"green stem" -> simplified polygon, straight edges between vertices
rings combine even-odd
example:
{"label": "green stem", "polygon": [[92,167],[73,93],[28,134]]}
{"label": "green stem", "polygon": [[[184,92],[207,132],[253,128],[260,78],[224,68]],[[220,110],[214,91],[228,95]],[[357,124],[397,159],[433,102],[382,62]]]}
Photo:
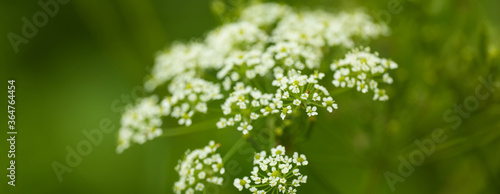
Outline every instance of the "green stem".
{"label": "green stem", "polygon": [[262,149],[252,137],[248,137],[247,141],[248,139],[248,141],[256,151],[256,152],[260,152]]}
{"label": "green stem", "polygon": [[271,148],[275,146],[276,138],[275,132],[274,131],[276,127],[275,124],[275,117],[273,117],[270,119],[269,134],[270,140],[269,138],[270,148]]}
{"label": "green stem", "polygon": [[306,140],[309,139],[312,133],[312,131],[314,127],[313,127],[315,123],[315,121],[310,121],[309,119],[308,124],[308,125],[306,133]]}
{"label": "green stem", "polygon": [[170,129],[164,130],[162,135],[159,137],[169,137],[187,134],[202,131],[216,128],[216,127],[215,123],[220,119],[215,119],[217,120],[210,120],[202,122],[192,125],[188,127],[183,126]]}
{"label": "green stem", "polygon": [[241,137],[226,154],[223,158],[223,163],[227,162],[228,159],[232,156],[233,156],[236,151],[241,148],[241,147],[244,143],[245,142],[245,138],[243,137]]}
{"label": "green stem", "polygon": [[255,188],[270,186],[267,184],[261,184],[259,185],[249,185],[252,187],[257,187]]}

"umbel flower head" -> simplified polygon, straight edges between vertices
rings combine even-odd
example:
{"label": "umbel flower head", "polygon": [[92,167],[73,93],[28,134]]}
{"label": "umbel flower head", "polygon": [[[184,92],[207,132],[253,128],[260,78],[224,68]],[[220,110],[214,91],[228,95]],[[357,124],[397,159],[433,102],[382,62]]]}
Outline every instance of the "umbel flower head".
{"label": "umbel flower head", "polygon": [[178,194],[183,193],[195,193],[195,191],[204,191],[206,185],[209,184],[222,185],[223,179],[222,175],[225,171],[223,165],[221,156],[216,152],[219,145],[214,142],[215,141],[210,141],[208,145],[201,149],[196,149],[192,151],[186,151],[184,159],[180,160],[178,165],[174,168],[178,173],[180,177],[178,181],[174,183],[174,192]]}
{"label": "umbel flower head", "polygon": [[152,139],[163,134],[160,128],[162,124],[161,116],[165,114],[161,108],[162,107],[157,106],[158,98],[155,96],[151,96],[151,97],[140,99],[138,104],[135,106],[128,106],[125,112],[122,117],[121,122],[121,127],[119,131],[119,143],[117,148],[117,152],[120,153],[129,147],[131,142],[142,144],[148,139]]}
{"label": "umbel flower head", "polygon": [[[339,88],[352,88],[364,93],[373,92],[373,100],[386,102],[389,98],[382,86],[394,82],[389,71],[397,68],[397,64],[391,60],[380,57],[377,52],[371,52],[369,48],[358,45],[356,40],[373,39],[389,33],[388,27],[384,24],[374,22],[372,18],[362,11],[344,12],[334,14],[319,10],[315,11],[301,10],[275,3],[265,3],[251,6],[241,12],[240,17],[209,32],[204,38],[186,43],[176,43],[164,51],[158,54],[154,68],[144,85],[149,92],[157,90],[167,94],[159,98],[153,97],[144,105],[140,101],[136,108],[127,109],[122,118],[122,126],[120,130],[118,152],[128,148],[132,142],[140,144],[161,134],[162,117],[173,117],[178,125],[189,126],[196,122],[196,115],[209,113],[219,121],[213,124],[220,128],[230,128],[240,131],[244,135],[251,135],[255,133],[257,124],[270,123],[266,121],[281,120],[293,126],[298,117],[315,117],[321,114],[331,113],[342,105],[337,105],[336,96],[331,95]],[[350,50],[343,58],[331,60],[334,55],[332,51],[341,51],[345,48]],[[143,106],[148,106],[150,111],[137,111]]]}
{"label": "umbel flower head", "polygon": [[366,47],[366,48],[361,47],[353,49],[346,55],[344,59],[341,59],[331,64],[330,68],[335,72],[333,76],[335,78],[332,82],[335,87],[347,87],[351,88],[356,87],[358,91],[365,93],[371,90],[375,92],[373,100],[377,100],[384,101],[388,100],[388,96],[385,94],[385,90],[378,88],[380,82],[381,83],[392,84],[393,80],[388,74],[388,70],[395,69],[399,66],[393,61],[378,57],[378,53],[370,54],[370,48]]}
{"label": "umbel flower head", "polygon": [[307,182],[307,175],[302,175],[300,172],[299,167],[309,165],[305,155],[295,152],[292,157],[285,155],[285,148],[279,144],[276,148],[272,148],[269,155],[264,151],[255,154],[254,160],[253,162],[255,166],[251,174],[250,178],[246,176],[242,178],[236,178],[232,184],[240,191],[247,189],[253,193],[259,193],[259,194],[280,192],[278,193],[295,193],[297,192],[296,188],[302,184]]}

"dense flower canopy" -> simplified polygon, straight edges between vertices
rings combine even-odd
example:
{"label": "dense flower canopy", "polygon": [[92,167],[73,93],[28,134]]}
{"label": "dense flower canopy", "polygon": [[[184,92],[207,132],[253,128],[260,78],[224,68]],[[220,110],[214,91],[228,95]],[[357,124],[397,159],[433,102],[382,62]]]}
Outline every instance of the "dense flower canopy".
{"label": "dense flower canopy", "polygon": [[[383,101],[388,100],[387,92],[379,86],[392,83],[389,70],[397,68],[397,64],[391,60],[380,58],[378,53],[372,53],[368,47],[358,47],[355,40],[367,40],[389,33],[386,25],[373,22],[371,17],[361,11],[345,12],[334,14],[323,11],[306,11],[296,10],[288,6],[274,3],[253,5],[242,11],[240,18],[234,22],[225,24],[208,33],[204,40],[173,44],[170,48],[159,54],[150,76],[145,83],[145,88],[152,92],[161,87],[167,88],[169,94],[159,100],[155,97],[146,98],[133,107],[129,107],[123,116],[117,151],[120,152],[129,147],[131,142],[142,143],[148,139],[161,135],[161,117],[169,116],[176,119],[179,125],[191,126],[193,115],[213,111],[207,108],[210,103],[220,104],[222,115],[216,124],[218,128],[232,127],[247,135],[254,129],[254,122],[273,117],[285,120],[298,111],[303,111],[309,118],[318,115],[321,107],[330,112],[339,107],[329,91],[336,88],[355,88],[362,93],[373,92],[373,99]],[[332,50],[343,50],[350,49],[343,59],[327,59]],[[150,110],[142,111],[146,105]]]}

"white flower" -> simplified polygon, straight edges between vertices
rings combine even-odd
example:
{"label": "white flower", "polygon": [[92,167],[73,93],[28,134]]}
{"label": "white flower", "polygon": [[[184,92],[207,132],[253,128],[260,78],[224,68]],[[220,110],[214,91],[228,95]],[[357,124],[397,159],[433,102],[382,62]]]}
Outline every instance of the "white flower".
{"label": "white flower", "polygon": [[207,104],[202,102],[198,103],[196,106],[196,110],[200,112],[205,113],[207,112]]}
{"label": "white flower", "polygon": [[365,82],[364,80],[360,80],[362,81],[357,81],[357,90],[362,92],[363,93],[364,93],[368,92],[368,86]]}
{"label": "white flower", "polygon": [[374,80],[370,80],[369,85],[371,87],[369,88],[374,90],[378,88],[377,85],[378,87],[378,82],[377,82]]}
{"label": "white flower", "polygon": [[192,122],[191,118],[194,113],[193,111],[189,111],[189,112],[186,113],[186,112],[181,115],[183,116],[179,119],[178,124],[180,125],[184,125],[189,126],[193,123]]}
{"label": "white flower", "polygon": [[334,80],[332,82],[333,85],[337,87],[342,87],[343,89],[346,85],[346,79],[344,75],[343,76],[341,71],[336,71],[334,74]]}
{"label": "white flower", "polygon": [[304,166],[308,164],[308,162],[305,155],[304,154],[300,154],[300,157],[299,155],[296,151],[293,156],[293,163],[294,163],[299,166],[305,165]]}
{"label": "white flower", "polygon": [[250,116],[251,119],[254,120],[255,120],[259,118],[259,114],[252,112]]}
{"label": "white flower", "polygon": [[381,89],[377,89],[379,88],[375,89],[374,94],[375,92],[373,99],[373,100],[386,101],[387,101],[389,97],[387,95],[385,92],[385,90]]}
{"label": "white flower", "polygon": [[312,97],[313,101],[320,101],[321,99],[320,95],[317,94],[319,93],[314,93],[313,95],[313,99]]}
{"label": "white flower", "polygon": [[304,93],[301,95],[301,99],[306,100],[308,99],[309,94],[308,93]]}
{"label": "white flower", "polygon": [[393,80],[389,75],[390,74],[386,73],[383,75],[383,80],[385,83],[392,84]]}
{"label": "white flower", "polygon": [[287,99],[291,96],[289,96],[289,92],[287,91],[285,91],[282,96],[283,99]]}
{"label": "white flower", "polygon": [[281,115],[280,115],[282,119],[283,120],[284,120],[287,114],[291,114],[292,112],[292,108],[289,104],[289,106],[285,107],[282,108]]}
{"label": "white flower", "polygon": [[269,105],[264,108],[263,108],[260,110],[264,117],[265,116],[266,116],[271,113],[276,113],[280,112],[276,109],[276,105],[274,103],[270,103]]}
{"label": "white flower", "polygon": [[259,107],[260,106],[260,102],[256,100],[252,100],[251,105],[254,107]]}
{"label": "white flower", "polygon": [[323,98],[323,100],[322,105],[325,106],[330,113],[333,112],[333,109],[337,109],[338,107],[338,106],[335,102],[332,97],[325,97],[327,98]]}
{"label": "white flower", "polygon": [[238,122],[241,121],[242,117],[241,118],[241,114],[236,114],[234,118],[234,121]]}
{"label": "white flower", "polygon": [[204,189],[204,184],[200,183],[197,183],[195,189],[195,190],[199,191],[203,191]]}
{"label": "white flower", "polygon": [[227,126],[234,126],[235,122],[234,124],[234,119],[233,118],[229,118],[227,121]]}
{"label": "white flower", "polygon": [[318,115],[319,114],[315,111],[317,111],[317,107],[315,106],[308,106],[306,110],[308,116],[310,117]]}
{"label": "white flower", "polygon": [[219,129],[221,128],[225,128],[227,124],[227,119],[226,118],[222,118],[216,123],[218,124],[216,124]]}
{"label": "white flower", "polygon": [[199,173],[198,176],[199,179],[204,179],[206,175],[207,174],[203,171]]}
{"label": "white flower", "polygon": [[285,150],[284,146],[278,145],[276,148],[272,148],[271,151],[272,156],[274,157],[278,155],[283,155],[285,154]]}
{"label": "white flower", "polygon": [[247,134],[249,131],[253,129],[253,126],[248,124],[248,122],[242,122],[239,127],[237,127],[238,130],[243,132],[243,134]]}
{"label": "white flower", "polygon": [[244,177],[243,179],[236,178],[233,183],[234,186],[240,191],[244,188],[248,189],[250,186],[250,181],[248,177]]}
{"label": "white flower", "polygon": [[271,149],[271,155],[266,157],[266,152],[264,151],[255,154],[253,165],[256,165],[251,172],[250,178],[246,177],[242,179],[236,178],[232,184],[241,192],[244,188],[254,193],[265,193],[268,191],[276,189],[283,193],[296,193],[296,187],[300,186],[300,183],[306,183],[308,177],[303,175],[299,172],[299,166],[304,166],[308,164],[305,155],[296,153],[294,153],[293,157],[290,157],[285,154],[285,148],[279,144],[277,147]]}
{"label": "white flower", "polygon": [[298,106],[299,104],[300,106],[301,102],[299,99],[294,99],[293,102],[293,104]]}

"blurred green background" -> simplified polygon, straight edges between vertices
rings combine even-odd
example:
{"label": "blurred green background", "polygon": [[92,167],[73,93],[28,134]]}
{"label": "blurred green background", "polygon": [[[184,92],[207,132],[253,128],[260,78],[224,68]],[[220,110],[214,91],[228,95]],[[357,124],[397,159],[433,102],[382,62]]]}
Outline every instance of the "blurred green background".
{"label": "blurred green background", "polygon": [[[42,10],[36,1],[18,1],[6,0],[0,2],[0,35],[0,75],[5,87],[8,78],[16,79],[16,127],[18,131],[16,149],[16,188],[7,185],[8,147],[7,140],[0,141],[0,159],[1,173],[0,193],[171,193],[173,182],[179,178],[173,169],[186,149],[204,146],[211,138],[222,143],[221,153],[226,153],[239,135],[236,130],[209,130],[189,135],[156,139],[141,146],[134,146],[119,156],[115,152],[117,131],[119,127],[120,109],[137,96],[143,96],[138,88],[154,63],[154,54],[175,41],[187,41],[198,38],[221,23],[221,15],[230,16],[247,3],[241,0],[224,0],[208,1],[198,0],[94,1],[74,0],[60,6],[57,14],[48,21],[28,43],[19,45],[19,52],[15,52],[7,37],[9,31],[20,35],[23,24],[22,17],[32,18],[33,14]],[[319,121],[310,140],[295,147],[297,151],[305,154],[311,164],[304,170],[309,176],[308,183],[299,188],[299,193],[392,193],[383,174],[387,171],[397,173],[400,156],[407,157],[417,147],[413,141],[430,137],[434,128],[443,128],[448,139],[437,148],[403,183],[396,183],[394,193],[500,193],[500,86],[488,99],[480,101],[478,109],[470,113],[457,130],[450,130],[450,124],[443,120],[443,114],[475,93],[479,76],[486,78],[490,75],[498,82],[500,71],[500,22],[499,1],[446,0],[434,1],[407,0],[345,1],[309,0],[284,2],[299,8],[319,8],[335,12],[363,7],[374,18],[383,13],[390,13],[390,20],[385,19],[392,31],[392,35],[367,43],[375,50],[397,62],[401,66],[394,74],[394,83],[388,92],[391,99],[387,102],[372,102],[370,96],[352,92],[335,98],[340,108],[334,115],[320,114]],[[103,142],[93,147],[93,151],[59,181],[51,165],[55,161],[65,164],[68,145],[74,149],[79,142],[87,139],[81,131],[97,129],[102,119],[111,119],[114,131],[104,135]],[[249,174],[251,164],[245,161],[253,154],[247,150],[236,155],[233,172],[241,172],[226,182],[230,184],[218,193],[237,193],[231,182],[233,178]],[[387,12],[394,2],[399,2],[403,9],[398,14]],[[0,122],[7,123],[5,111]],[[215,9],[221,2],[225,9]],[[6,133],[2,132],[1,139],[7,139]],[[7,106],[6,99],[1,106]]]}

